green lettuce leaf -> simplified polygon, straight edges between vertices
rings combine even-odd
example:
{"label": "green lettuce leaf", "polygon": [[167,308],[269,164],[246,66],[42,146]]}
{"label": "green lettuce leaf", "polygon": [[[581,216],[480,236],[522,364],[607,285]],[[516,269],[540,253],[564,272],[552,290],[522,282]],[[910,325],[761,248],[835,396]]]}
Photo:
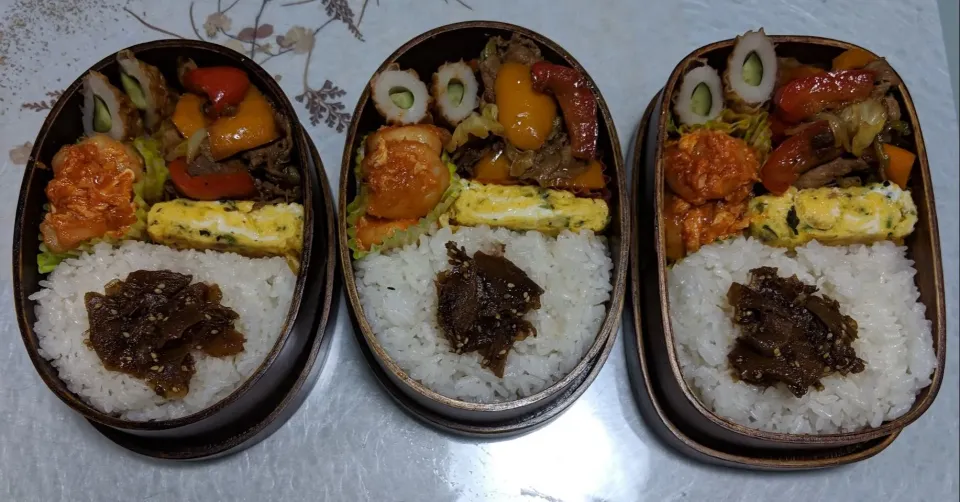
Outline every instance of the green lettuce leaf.
{"label": "green lettuce leaf", "polygon": [[143,158],[145,166],[143,178],[134,185],[134,192],[150,204],[162,200],[165,182],[169,177],[169,171],[160,152],[160,144],[156,139],[138,138],[134,142],[134,146]]}
{"label": "green lettuce leaf", "polygon": [[481,113],[473,112],[456,127],[445,147],[446,151],[451,153],[469,141],[471,136],[474,136],[482,139],[486,138],[491,134],[502,136],[505,134],[505,128],[498,121],[498,109],[496,105],[492,104],[484,104],[481,110]]}
{"label": "green lettuce leaf", "polygon": [[668,134],[683,135],[699,129],[707,129],[720,131],[743,140],[757,151],[760,156],[761,160],[765,159],[772,149],[772,133],[769,122],[769,114],[765,111],[761,110],[749,113],[739,113],[727,108],[717,118],[702,124],[688,124],[677,127],[671,114],[668,126]]}

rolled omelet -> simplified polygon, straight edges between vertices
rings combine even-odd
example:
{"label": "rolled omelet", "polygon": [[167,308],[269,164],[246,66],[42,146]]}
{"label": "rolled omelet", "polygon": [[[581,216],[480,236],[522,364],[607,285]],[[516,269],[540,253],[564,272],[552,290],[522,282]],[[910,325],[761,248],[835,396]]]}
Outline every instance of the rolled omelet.
{"label": "rolled omelet", "polygon": [[300,204],[293,203],[271,204],[258,207],[251,201],[195,201],[183,199],[176,199],[171,201],[154,204],[150,209],[147,220],[149,236],[154,242],[182,249],[211,249],[234,252],[250,257],[279,256],[286,257],[292,269],[297,270],[303,243],[304,210]]}
{"label": "rolled omelet", "polygon": [[464,182],[461,192],[448,213],[450,224],[465,226],[487,225],[493,227],[503,227],[515,230],[534,230],[549,234],[556,234],[565,229],[575,232],[586,230],[597,232],[604,230],[610,221],[609,208],[606,202],[601,199],[581,198],[567,191],[546,189],[533,186],[514,186],[488,185],[473,181]]}
{"label": "rolled omelet", "polygon": [[749,234],[769,245],[792,248],[815,240],[828,245],[841,245],[903,239],[913,231],[917,220],[917,210],[909,191],[905,191],[891,183],[876,183],[860,187],[839,188],[831,187],[799,190],[792,188],[781,196],[767,195],[756,197],[750,201],[748,213],[750,219]]}

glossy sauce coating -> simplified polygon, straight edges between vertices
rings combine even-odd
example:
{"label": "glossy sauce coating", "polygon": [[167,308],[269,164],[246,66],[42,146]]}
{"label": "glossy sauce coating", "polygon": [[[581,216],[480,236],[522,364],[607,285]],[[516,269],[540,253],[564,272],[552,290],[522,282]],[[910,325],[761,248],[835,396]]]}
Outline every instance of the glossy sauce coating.
{"label": "glossy sauce coating", "polygon": [[495,83],[496,102],[499,114],[498,120],[506,128],[506,139],[516,147],[525,150],[536,150],[542,146],[553,129],[553,123],[557,115],[557,104],[551,96],[534,90],[530,67],[521,63],[507,62],[500,67]]}
{"label": "glossy sauce coating", "polygon": [[280,138],[281,134],[277,126],[273,107],[256,87],[250,86],[243,101],[237,107],[236,113],[232,116],[219,118],[208,127],[211,152],[215,160],[221,160],[243,151],[252,149],[266,144]]}
{"label": "glossy sauce coating", "polygon": [[189,392],[189,383],[195,371],[193,351],[201,351],[213,357],[228,357],[244,350],[245,337],[233,328],[239,314],[221,304],[222,295],[218,286],[191,282],[192,276],[164,270],[153,271],[139,270],[129,274],[124,280],[115,280],[106,285],[103,293],[87,292],[84,301],[90,323],[88,345],[95,351],[107,370],[123,372],[144,380],[157,394],[166,398],[181,398]]}
{"label": "glossy sauce coating", "polygon": [[742,140],[718,131],[706,130],[699,130],[685,135],[676,141],[667,146],[664,156],[666,167],[666,180],[671,190],[691,204],[700,205],[709,200],[723,199],[732,202],[741,200],[749,194],[752,184],[758,180],[759,162],[753,149]]}
{"label": "glossy sauce coating", "polygon": [[72,249],[87,239],[122,236],[131,225],[136,222],[135,207],[133,200],[133,184],[143,171],[143,164],[139,156],[124,145],[104,135],[98,135],[78,144],[65,146],[58,152],[53,161],[54,178],[45,190],[51,208],[40,227],[44,242],[53,252],[62,252]]}
{"label": "glossy sauce coating", "polygon": [[382,129],[369,137],[366,143],[366,150],[361,169],[369,190],[366,212],[379,218],[394,219],[420,218],[428,214],[437,204],[450,184],[450,172],[440,155],[443,142],[450,134],[438,127],[421,125]]}

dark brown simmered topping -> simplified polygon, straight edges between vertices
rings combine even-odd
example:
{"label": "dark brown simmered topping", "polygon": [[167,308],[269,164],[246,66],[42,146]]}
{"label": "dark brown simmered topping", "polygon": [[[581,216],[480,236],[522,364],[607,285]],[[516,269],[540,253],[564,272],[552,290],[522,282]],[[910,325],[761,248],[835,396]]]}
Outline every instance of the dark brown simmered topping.
{"label": "dark brown simmered topping", "polygon": [[446,246],[452,269],[439,273],[436,283],[439,298],[438,311],[438,322],[453,351],[459,354],[476,351],[480,352],[483,366],[502,378],[508,354],[514,342],[537,334],[534,326],[522,318],[527,312],[540,308],[540,296],[545,292],[518,267],[504,257],[491,255],[479,251],[471,258],[453,242],[448,242]]}
{"label": "dark brown simmered topping", "polygon": [[85,296],[85,304],[90,322],[88,345],[92,347],[108,370],[124,372],[146,381],[158,395],[168,398],[180,398],[188,393],[190,380],[195,371],[192,351],[202,351],[213,357],[227,357],[243,351],[245,339],[233,326],[239,314],[220,304],[222,297],[219,286],[202,283],[190,284],[192,276],[163,270],[153,271],[139,270],[129,274],[124,281],[116,280],[105,285],[105,294],[89,292]]}
{"label": "dark brown simmered topping", "polygon": [[841,313],[837,301],[825,296],[814,296],[818,287],[803,284],[796,276],[785,278],[778,277],[776,268],[761,267],[751,270],[749,286],[733,282],[728,292],[728,300],[735,309],[733,321],[741,327],[741,333],[728,357],[737,377],[752,384],[770,386],[782,381],[795,396],[801,397],[812,387],[821,389],[820,379],[835,372],[843,375],[862,372],[865,368],[864,361],[857,356],[851,344],[857,337],[858,326],[855,320]]}

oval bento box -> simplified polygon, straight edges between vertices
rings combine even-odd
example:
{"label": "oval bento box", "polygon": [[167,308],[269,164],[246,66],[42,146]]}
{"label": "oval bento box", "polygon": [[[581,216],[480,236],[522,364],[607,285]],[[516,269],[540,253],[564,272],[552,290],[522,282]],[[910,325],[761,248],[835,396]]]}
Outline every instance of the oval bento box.
{"label": "oval bento box", "polygon": [[[669,316],[669,299],[667,293],[667,263],[664,232],[663,196],[665,184],[662,158],[670,112],[668,107],[688,66],[695,61],[705,60],[715,67],[727,59],[736,41],[731,39],[701,47],[684,58],[672,73],[663,90],[655,100],[645,136],[635,140],[642,153],[636,150],[634,161],[635,176],[639,177],[635,203],[638,212],[637,249],[632,263],[639,275],[632,293],[637,326],[644,327],[626,342],[634,387],[655,387],[661,397],[661,404],[687,434],[739,450],[778,451],[792,459],[826,450],[865,444],[888,438],[887,444],[905,427],[921,416],[930,406],[938,392],[944,372],[946,340],[943,281],[936,213],[929,167],[917,114],[908,90],[902,83],[892,89],[913,131],[912,138],[917,164],[909,186],[918,210],[918,220],[915,231],[907,237],[908,258],[914,261],[917,272],[915,280],[930,323],[937,364],[929,386],[919,392],[911,409],[899,418],[885,422],[878,427],[851,432],[819,435],[776,433],[747,428],[713,413],[701,403],[680,373]],[[828,62],[845,50],[859,47],[845,42],[809,36],[769,36],[777,46],[778,56],[794,57],[806,62]],[[837,465],[837,462],[812,460],[805,468]],[[647,347],[645,364],[650,371],[639,371],[639,359],[644,357],[643,347]],[[864,456],[855,456],[843,463],[859,460]]]}
{"label": "oval bento box", "polygon": [[[594,82],[587,77],[597,100],[599,132],[597,148],[609,166],[607,188],[611,194],[609,200],[611,221],[606,231],[609,241],[614,269],[612,273],[613,288],[600,331],[587,352],[574,369],[558,382],[535,394],[511,401],[493,404],[480,404],[448,398],[431,390],[404,372],[379,343],[364,315],[357,288],[351,251],[348,246],[346,214],[348,202],[358,193],[358,183],[353,169],[354,155],[364,135],[375,130],[383,122],[376,109],[368,86],[360,96],[347,137],[342,160],[339,196],[339,250],[357,338],[375,374],[391,396],[412,415],[436,427],[460,434],[485,437],[502,436],[522,433],[545,423],[567,408],[590,384],[606,359],[615,339],[620,320],[625,290],[630,228],[621,153],[617,135],[609,110]],[[525,28],[499,22],[475,21],[438,27],[409,41],[388,57],[378,69],[377,74],[392,64],[415,70],[424,78],[445,62],[472,58],[479,55],[490,37],[521,35],[537,43],[547,61],[567,65],[587,75],[582,66],[556,43]]]}
{"label": "oval bento box", "polygon": [[[642,307],[647,301],[645,294],[659,294],[655,288],[645,287],[640,269],[640,260],[647,258],[636,251],[631,257],[630,272],[630,286],[627,301],[631,308],[626,310],[623,334],[627,360],[627,368],[632,390],[646,423],[662,441],[690,458],[703,462],[721,466],[766,471],[792,471],[821,469],[843,465],[871,458],[886,449],[899,435],[899,430],[876,439],[845,446],[812,450],[764,450],[720,441],[697,433],[682,416],[669,406],[663,390],[652,375],[654,365],[652,336],[642,336],[643,332],[658,333],[659,326],[646,327]],[[642,160],[646,154],[645,140],[649,128],[654,125],[650,119],[660,99],[659,92],[649,104],[642,119],[634,141],[631,164],[636,172],[631,184],[635,210],[640,214],[644,212],[642,198],[648,181],[642,174]],[[633,218],[634,228],[632,233],[633,249],[640,249],[639,218]],[[646,227],[652,223],[642,222]]]}
{"label": "oval bento box", "polygon": [[[128,47],[138,59],[158,67],[169,82],[176,82],[177,57],[190,57],[201,66],[224,65],[242,68],[277,110],[290,120],[293,139],[292,161],[303,167],[304,243],[292,301],[277,342],[251,376],[230,394],[207,408],[179,419],[132,421],[99,411],[69,390],[54,368],[40,353],[33,326],[37,319],[30,296],[38,291],[44,276],[38,272],[36,258],[40,246],[39,227],[44,214],[45,188],[52,176],[48,168],[55,153],[63,145],[74,143],[83,133],[81,114],[83,74],[71,84],[53,107],[37,137],[23,179],[17,209],[13,244],[14,300],[24,346],[43,381],[58,398],[94,425],[107,438],[137,453],[153,457],[182,460],[210,458],[237,452],[262,440],[285,422],[311,390],[322,362],[324,335],[335,294],[335,280],[333,201],[319,156],[297,120],[296,112],[275,80],[254,62],[239,53],[216,44],[182,40],[162,40]],[[119,79],[119,66],[113,53],[91,67],[116,83]]]}

